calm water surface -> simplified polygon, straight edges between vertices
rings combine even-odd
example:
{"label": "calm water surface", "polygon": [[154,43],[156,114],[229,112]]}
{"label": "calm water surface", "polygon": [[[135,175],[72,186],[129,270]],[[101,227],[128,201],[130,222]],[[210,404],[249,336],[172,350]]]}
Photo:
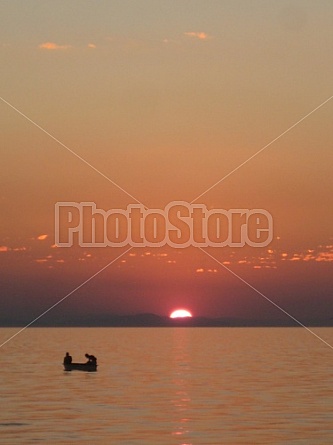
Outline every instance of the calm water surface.
{"label": "calm water surface", "polygon": [[[1,349],[1,379],[0,444],[74,444],[79,443],[100,444],[153,445],[290,444],[333,444],[333,351],[303,329],[229,328],[146,328],[135,329],[125,328],[29,328]],[[63,372],[62,359],[66,350],[72,354],[74,361],[84,361],[84,352],[92,353],[98,357],[99,369],[97,373]],[[333,329],[323,328],[314,331],[333,345]],[[0,328],[0,341],[6,339],[17,330]]]}

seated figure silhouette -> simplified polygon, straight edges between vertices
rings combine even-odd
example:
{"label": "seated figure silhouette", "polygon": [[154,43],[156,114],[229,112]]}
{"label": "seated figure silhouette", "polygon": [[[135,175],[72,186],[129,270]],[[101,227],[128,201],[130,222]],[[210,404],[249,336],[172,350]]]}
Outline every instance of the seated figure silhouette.
{"label": "seated figure silhouette", "polygon": [[65,355],[63,363],[66,364],[71,364],[72,362],[72,357],[68,354],[70,353],[66,352],[66,355]]}
{"label": "seated figure silhouette", "polygon": [[97,359],[94,355],[90,355],[86,353],[85,356],[88,359],[87,364],[91,364],[96,365],[97,363]]}

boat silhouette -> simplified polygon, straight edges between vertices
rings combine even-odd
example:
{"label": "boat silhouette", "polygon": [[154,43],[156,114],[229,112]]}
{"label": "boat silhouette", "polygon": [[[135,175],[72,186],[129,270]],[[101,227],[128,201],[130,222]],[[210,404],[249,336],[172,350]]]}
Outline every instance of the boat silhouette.
{"label": "boat silhouette", "polygon": [[96,372],[97,370],[97,364],[93,363],[69,363],[65,364],[64,362],[63,366],[65,371],[69,371],[76,370],[90,372]]}

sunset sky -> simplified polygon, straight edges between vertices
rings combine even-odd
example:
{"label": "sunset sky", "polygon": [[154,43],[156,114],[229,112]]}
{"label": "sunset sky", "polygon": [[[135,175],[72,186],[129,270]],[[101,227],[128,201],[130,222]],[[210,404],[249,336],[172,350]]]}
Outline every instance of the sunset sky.
{"label": "sunset sky", "polygon": [[132,249],[69,297],[46,316],[51,324],[80,315],[153,313],[166,315],[179,307],[185,307],[195,315],[271,319],[284,319],[285,315],[225,268],[224,265],[300,320],[331,318],[333,243],[332,217],[333,96],[333,3],[329,1],[190,0],[28,1],[12,0],[0,3],[1,114],[0,243],[0,323],[26,324],[119,256],[127,248],[58,248],[54,246],[54,206],[57,201],[92,201],[104,209],[123,208],[135,202],[129,195],[151,208],[163,208],[172,200],[192,201],[288,129],[287,133],[197,200],[210,208],[262,208],[272,213],[274,221],[274,240],[266,249],[246,248],[207,248],[216,261],[198,249],[146,248]]}

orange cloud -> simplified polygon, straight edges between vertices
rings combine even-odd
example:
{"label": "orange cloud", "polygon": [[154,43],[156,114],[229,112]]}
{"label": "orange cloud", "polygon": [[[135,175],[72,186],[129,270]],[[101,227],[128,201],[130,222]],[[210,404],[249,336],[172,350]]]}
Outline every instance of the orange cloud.
{"label": "orange cloud", "polygon": [[5,246],[0,246],[0,252],[8,252],[10,250],[9,247]]}
{"label": "orange cloud", "polygon": [[331,252],[322,252],[317,256],[318,257],[314,260],[318,262],[323,261],[329,261],[329,262],[333,261],[333,253]]}
{"label": "orange cloud", "polygon": [[96,48],[96,45],[92,43],[90,43],[86,46],[89,48],[94,49]]}
{"label": "orange cloud", "polygon": [[39,240],[44,240],[49,236],[45,234],[43,234],[39,236],[36,238]]}
{"label": "orange cloud", "polygon": [[192,38],[196,38],[200,40],[207,40],[213,38],[206,33],[204,32],[185,32],[184,35]]}
{"label": "orange cloud", "polygon": [[71,48],[71,45],[59,45],[53,42],[47,42],[43,43],[38,46],[40,49],[53,50],[66,50]]}

